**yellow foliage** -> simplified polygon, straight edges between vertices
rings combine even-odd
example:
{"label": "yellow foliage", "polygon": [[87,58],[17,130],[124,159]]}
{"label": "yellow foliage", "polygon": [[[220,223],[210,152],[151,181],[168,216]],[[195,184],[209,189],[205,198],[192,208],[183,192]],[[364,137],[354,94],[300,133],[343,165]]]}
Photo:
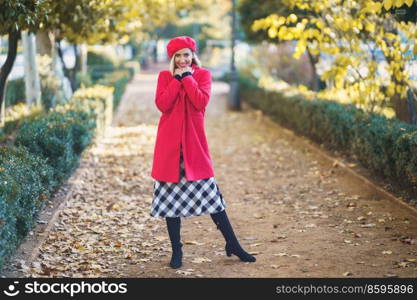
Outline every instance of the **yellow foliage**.
{"label": "yellow foliage", "polygon": [[396,35],[392,33],[388,32],[384,34],[386,35],[385,36],[390,40],[395,40],[397,39],[397,35]]}
{"label": "yellow foliage", "polygon": [[275,38],[277,35],[277,31],[276,27],[270,27],[268,30],[268,36],[271,38]]}
{"label": "yellow foliage", "polygon": [[373,14],[379,14],[381,12],[382,4],[379,2],[370,1],[366,1],[366,6],[363,10],[362,12],[365,13],[367,12]]}
{"label": "yellow foliage", "polygon": [[369,32],[373,33],[375,30],[375,24],[372,23],[366,20],[365,23],[365,29]]}
{"label": "yellow foliage", "polygon": [[12,106],[7,107],[5,110],[5,122],[15,121],[27,116],[32,115],[34,115],[40,113],[43,109],[41,105],[37,105],[34,103],[30,105],[29,105],[25,103],[19,103]]}
{"label": "yellow foliage", "polygon": [[343,18],[339,17],[334,19],[334,24],[343,31],[348,31],[351,27],[350,20],[347,20]]}
{"label": "yellow foliage", "polygon": [[318,19],[317,21],[316,19],[316,26],[320,29],[322,30],[324,27],[324,25],[322,21]]}
{"label": "yellow foliage", "polygon": [[73,98],[75,99],[82,98],[98,98],[105,99],[109,97],[113,92],[114,91],[114,87],[99,85],[94,85],[94,86],[87,88],[83,89],[79,89],[73,94]]}
{"label": "yellow foliage", "polygon": [[[282,4],[292,12],[305,8],[308,14],[299,15],[292,13],[285,16],[274,14],[266,18],[255,21],[252,26],[254,30],[262,28],[268,31],[269,37],[281,40],[293,40],[297,41],[292,57],[299,58],[307,49],[313,57],[322,54],[332,55],[332,61],[322,72],[322,79],[327,80],[330,86],[327,90],[332,90],[344,99],[348,99],[365,107],[374,106],[378,103],[385,103],[386,99],[396,94],[405,95],[407,88],[409,75],[405,66],[410,57],[405,55],[411,48],[417,56],[417,25],[411,22],[397,22],[392,15],[392,9],[406,4],[410,7],[414,1],[410,0],[363,0],[359,1],[323,0],[282,0]],[[380,50],[384,56],[387,64],[381,64],[373,55],[375,50]],[[413,45],[401,45],[401,38],[398,32],[402,32]],[[391,32],[386,32],[387,28],[392,28]]]}
{"label": "yellow foliage", "polygon": [[302,92],[308,91],[308,89],[305,85],[299,84],[297,88]]}
{"label": "yellow foliage", "polygon": [[297,18],[298,19],[296,15],[292,13],[292,14],[289,15],[287,19],[287,24],[293,23],[297,22]]}
{"label": "yellow foliage", "polygon": [[400,51],[404,53],[405,53],[410,49],[410,45],[405,46],[405,48],[402,44],[400,47]]}
{"label": "yellow foliage", "polygon": [[404,4],[405,4],[406,1],[404,0],[395,0],[395,5],[397,8],[400,7]]}
{"label": "yellow foliage", "polygon": [[393,1],[391,0],[384,0],[383,5],[386,10],[388,10],[392,7],[393,3]]}
{"label": "yellow foliage", "polygon": [[415,0],[407,0],[403,1],[407,4],[407,6],[411,7],[414,1]]}

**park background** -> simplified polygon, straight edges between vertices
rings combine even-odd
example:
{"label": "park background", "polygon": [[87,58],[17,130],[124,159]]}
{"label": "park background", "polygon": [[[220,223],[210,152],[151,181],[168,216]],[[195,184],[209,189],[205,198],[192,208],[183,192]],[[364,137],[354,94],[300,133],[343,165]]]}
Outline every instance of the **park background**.
{"label": "park background", "polygon": [[[153,105],[153,86],[158,72],[167,67],[166,44],[174,36],[187,35],[196,39],[199,57],[216,82],[212,99],[224,99],[211,105],[212,131],[208,142],[224,156],[218,156],[219,169],[228,166],[230,175],[219,176],[224,181],[225,191],[235,189],[231,174],[240,173],[229,160],[239,158],[238,147],[252,140],[237,140],[237,135],[252,136],[258,144],[241,153],[240,161],[256,156],[263,165],[248,176],[265,176],[264,181],[252,179],[253,189],[265,189],[265,181],[273,177],[285,187],[302,186],[307,172],[289,164],[294,158],[288,150],[266,144],[260,121],[267,117],[279,126],[271,131],[288,130],[343,162],[332,166],[345,165],[367,180],[366,185],[374,185],[397,200],[391,208],[376,203],[384,216],[371,223],[369,210],[352,218],[363,228],[381,227],[386,232],[385,222],[399,220],[402,226],[399,233],[389,237],[396,243],[398,257],[390,259],[393,249],[374,250],[383,256],[380,268],[351,271],[336,260],[317,274],[310,270],[316,265],[281,273],[282,263],[272,263],[268,273],[260,271],[253,276],[296,276],[369,275],[408,276],[416,274],[417,258],[415,222],[412,217],[391,217],[396,210],[405,207],[414,215],[416,208],[417,156],[416,152],[417,96],[416,90],[417,68],[417,2],[410,0],[311,1],[303,0],[290,1],[166,0],[3,0],[0,5],[0,119],[0,266],[17,266],[21,272],[43,276],[64,276],[69,270],[64,266],[53,265],[39,248],[34,252],[40,261],[13,265],[11,259],[21,244],[41,225],[51,223],[38,217],[54,199],[68,197],[69,181],[76,176],[75,171],[83,169],[82,156],[95,155],[112,156],[110,150],[94,150],[97,145],[103,147],[116,135],[126,126],[149,125],[132,134],[147,138],[130,151],[144,159],[139,178],[131,180],[143,184],[139,191],[147,200],[150,184],[147,175],[158,114]],[[90,258],[76,272],[78,276],[150,274],[109,268],[105,270]],[[265,196],[244,198],[246,205],[265,204],[276,208],[283,204],[298,208],[299,195],[274,196],[274,202]],[[316,200],[330,202],[333,194],[345,197],[349,213],[360,205],[351,202],[368,197],[320,187]],[[127,247],[122,252],[126,257],[147,264],[156,261],[146,256],[152,254]],[[58,258],[73,251],[88,252],[91,247],[75,239]],[[328,174],[315,170],[311,175],[321,183],[336,174],[333,170]],[[235,138],[226,150],[220,146],[219,139],[227,145],[226,129],[230,129]],[[144,217],[136,219],[135,229],[142,231],[149,220]],[[263,238],[275,245],[288,238],[272,237],[266,232]],[[104,193],[114,200],[104,204],[111,211],[117,205],[117,196]],[[299,175],[292,182],[282,183],[288,172]],[[198,257],[193,264],[211,263],[212,259]],[[123,248],[124,243],[108,237],[114,247]],[[259,256],[262,240],[251,244]],[[267,219],[260,212],[252,212],[256,221]],[[343,246],[360,245],[346,238],[342,240]],[[83,222],[92,222],[100,217],[82,218],[73,212]],[[145,212],[149,203],[135,198]],[[143,248],[156,247],[141,237]],[[282,250],[274,258],[293,257]],[[307,210],[315,210],[317,205],[303,202]],[[235,270],[226,276],[252,274]],[[300,193],[304,195],[315,188],[305,186]],[[325,230],[319,233],[331,239],[336,237]],[[249,119],[239,116],[239,111],[248,112]],[[364,265],[365,259],[358,258],[356,267]],[[189,276],[194,271],[184,271],[176,275]],[[360,239],[363,233],[347,232]],[[283,215],[273,210],[272,219]],[[272,228],[279,228],[275,221],[269,221]],[[98,172],[93,172],[95,180],[101,180]],[[244,195],[251,195],[253,191],[248,187]],[[50,245],[62,240],[55,236]],[[213,124],[222,115],[223,123]],[[347,250],[340,245],[339,255]],[[164,241],[161,233],[156,240]],[[272,164],[273,169],[261,169]],[[107,179],[117,183],[120,179]],[[272,159],[270,153],[279,155]]]}

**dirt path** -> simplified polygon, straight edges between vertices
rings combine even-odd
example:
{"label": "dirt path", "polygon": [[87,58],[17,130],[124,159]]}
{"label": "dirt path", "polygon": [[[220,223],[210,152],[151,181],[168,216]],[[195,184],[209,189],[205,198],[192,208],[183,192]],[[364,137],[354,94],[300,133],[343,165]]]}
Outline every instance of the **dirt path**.
{"label": "dirt path", "polygon": [[225,109],[228,86],[220,81],[213,84],[213,93],[207,110],[206,127],[208,140],[213,159],[217,182],[225,198],[228,214],[243,247],[258,258],[256,263],[243,263],[235,256],[227,257],[224,252],[224,240],[208,215],[182,219],[182,240],[185,244],[183,266],[180,270],[173,270],[168,266],[171,250],[164,219],[149,217],[153,183],[150,173],[159,114],[153,100],[157,72],[166,66],[157,65],[144,74],[139,74],[128,87],[108,136],[85,154],[77,180],[73,182],[76,192],[69,200],[43,246],[40,258],[33,265],[13,273],[22,276],[47,277],[272,277],[417,277],[417,225],[415,215],[373,193],[358,182],[353,181],[342,172],[305,147],[306,140],[296,136],[245,105],[243,112],[230,112]]}

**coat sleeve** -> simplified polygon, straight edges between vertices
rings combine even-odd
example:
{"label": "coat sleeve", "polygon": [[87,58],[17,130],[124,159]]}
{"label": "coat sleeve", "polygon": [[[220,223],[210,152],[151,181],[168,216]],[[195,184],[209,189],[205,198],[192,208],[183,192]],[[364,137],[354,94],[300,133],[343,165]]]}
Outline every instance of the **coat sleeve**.
{"label": "coat sleeve", "polygon": [[173,77],[168,73],[162,71],[159,73],[156,92],[155,99],[155,103],[158,109],[163,113],[169,111],[173,106],[178,95],[182,83]]}
{"label": "coat sleeve", "polygon": [[211,92],[211,72],[207,69],[197,80],[191,75],[182,78],[182,82],[185,90],[190,100],[197,111],[202,111],[207,105],[209,101]]}

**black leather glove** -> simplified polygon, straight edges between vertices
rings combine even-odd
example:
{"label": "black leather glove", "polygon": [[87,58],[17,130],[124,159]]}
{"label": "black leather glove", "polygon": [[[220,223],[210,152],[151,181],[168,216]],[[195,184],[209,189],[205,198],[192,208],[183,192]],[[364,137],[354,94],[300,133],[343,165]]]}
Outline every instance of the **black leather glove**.
{"label": "black leather glove", "polygon": [[187,76],[191,75],[193,74],[189,71],[182,73],[182,77],[180,78],[183,78]]}

